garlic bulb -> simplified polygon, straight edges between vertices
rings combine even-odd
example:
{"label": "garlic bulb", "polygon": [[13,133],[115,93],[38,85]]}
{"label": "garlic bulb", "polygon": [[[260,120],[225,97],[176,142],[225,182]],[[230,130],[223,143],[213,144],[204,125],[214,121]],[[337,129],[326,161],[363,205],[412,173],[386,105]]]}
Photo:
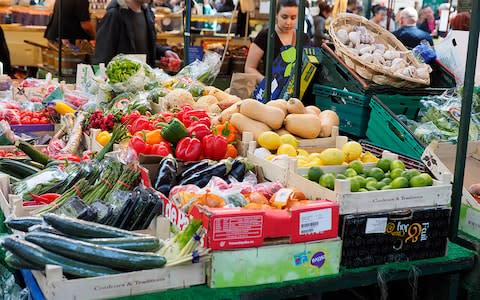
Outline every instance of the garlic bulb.
{"label": "garlic bulb", "polygon": [[360,56],[361,60],[362,60],[368,63],[372,63],[374,59],[373,55],[369,53],[365,53],[365,54]]}
{"label": "garlic bulb", "polygon": [[413,66],[410,66],[406,67],[397,71],[396,73],[397,73],[404,76],[411,77],[416,77],[416,68]]}
{"label": "garlic bulb", "polygon": [[400,58],[400,53],[398,51],[392,50],[388,50],[383,54],[385,55],[383,55],[386,60],[392,60],[396,58]]}
{"label": "garlic bulb", "polygon": [[360,42],[360,34],[357,32],[350,32],[348,35],[348,37],[352,44],[356,47]]}
{"label": "garlic bulb", "polygon": [[425,67],[421,67],[416,69],[416,73],[417,77],[421,79],[428,80],[430,76],[429,73],[430,75],[429,69]]}
{"label": "garlic bulb", "polygon": [[339,29],[336,34],[341,43],[345,44],[344,45],[348,44],[349,41],[348,34],[347,30],[342,28],[343,29]]}
{"label": "garlic bulb", "polygon": [[385,60],[383,57],[383,55],[379,53],[375,52],[371,55],[373,56],[373,61],[375,64],[379,64],[384,65],[386,61]]}
{"label": "garlic bulb", "polygon": [[360,55],[367,54],[365,53],[369,53],[371,54],[373,52],[374,48],[375,47],[369,46],[365,47],[363,47],[363,48],[359,50]]}
{"label": "garlic bulb", "polygon": [[392,72],[395,72],[406,67],[407,67],[407,62],[401,58],[395,58],[392,62],[391,66],[390,68]]}

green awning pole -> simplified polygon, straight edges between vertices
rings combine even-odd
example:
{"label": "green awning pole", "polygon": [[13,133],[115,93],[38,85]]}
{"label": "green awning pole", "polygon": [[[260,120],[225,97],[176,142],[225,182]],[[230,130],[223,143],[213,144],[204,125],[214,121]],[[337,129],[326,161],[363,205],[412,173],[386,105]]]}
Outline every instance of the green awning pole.
{"label": "green awning pole", "polygon": [[189,63],[189,53],[190,41],[191,21],[191,11],[192,7],[191,6],[191,0],[185,0],[185,8],[186,6],[185,15],[184,38],[184,66],[188,65]]}
{"label": "green awning pole", "polygon": [[458,228],[464,180],[464,173],[468,143],[469,131],[473,93],[475,82],[475,76],[480,24],[480,1],[476,0],[472,2],[472,16],[470,28],[464,85],[462,99],[461,115],[456,155],[456,159],[452,192],[452,200],[451,202],[452,210],[450,232],[450,239],[455,242],[458,237]]}
{"label": "green awning pole", "polygon": [[274,56],[275,31],[276,6],[276,0],[271,0],[270,3],[269,26],[268,33],[267,49],[266,60],[266,71],[265,78],[266,82],[265,89],[265,99],[267,102],[271,100],[271,96],[272,74],[272,68]]}
{"label": "green awning pole", "polygon": [[294,97],[299,99],[300,93],[300,86],[302,70],[303,49],[304,45],[304,27],[305,13],[304,0],[299,0],[299,13],[297,26],[296,43],[296,54],[295,69],[294,73],[295,77],[294,88]]}

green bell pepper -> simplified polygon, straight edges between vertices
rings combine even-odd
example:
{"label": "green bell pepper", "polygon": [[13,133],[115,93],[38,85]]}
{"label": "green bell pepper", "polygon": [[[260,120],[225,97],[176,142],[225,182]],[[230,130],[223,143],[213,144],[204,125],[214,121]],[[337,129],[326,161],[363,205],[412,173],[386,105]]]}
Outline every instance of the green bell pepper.
{"label": "green bell pepper", "polygon": [[173,118],[169,123],[164,125],[161,131],[161,136],[162,134],[163,138],[170,142],[174,144],[177,144],[179,140],[180,140],[185,137],[188,136],[188,131],[184,124],[179,120],[177,118]]}

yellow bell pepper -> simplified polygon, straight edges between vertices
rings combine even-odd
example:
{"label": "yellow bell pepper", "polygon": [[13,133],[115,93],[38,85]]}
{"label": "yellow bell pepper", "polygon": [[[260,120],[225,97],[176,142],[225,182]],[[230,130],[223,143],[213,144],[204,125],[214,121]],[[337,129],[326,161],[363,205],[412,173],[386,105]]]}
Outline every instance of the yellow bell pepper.
{"label": "yellow bell pepper", "polygon": [[110,140],[112,136],[112,134],[107,131],[102,131],[98,133],[96,137],[96,140],[100,145],[105,146]]}
{"label": "yellow bell pepper", "polygon": [[61,115],[64,115],[68,113],[75,113],[75,110],[67,104],[63,102],[59,101],[56,101],[53,107],[55,111]]}

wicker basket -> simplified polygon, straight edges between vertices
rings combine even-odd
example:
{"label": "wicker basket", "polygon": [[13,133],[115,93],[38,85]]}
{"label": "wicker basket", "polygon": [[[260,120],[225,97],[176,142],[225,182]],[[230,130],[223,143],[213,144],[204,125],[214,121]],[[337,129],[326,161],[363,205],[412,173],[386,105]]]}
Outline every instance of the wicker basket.
{"label": "wicker basket", "polygon": [[375,43],[383,43],[387,48],[391,47],[398,51],[402,52],[406,55],[406,59],[409,65],[413,65],[417,68],[422,66],[408,49],[391,33],[375,23],[369,21],[365,18],[354,14],[341,14],[331,22],[329,30],[334,44],[337,55],[344,60],[347,65],[358,73],[362,77],[370,81],[383,85],[389,85],[400,88],[405,87],[430,86],[430,79],[413,78],[392,72],[388,67],[378,64],[366,62],[360,59],[360,56],[356,55],[349,50],[349,48],[340,41],[336,34],[339,29],[343,28],[348,31],[352,30],[354,26],[364,26],[375,39]]}

